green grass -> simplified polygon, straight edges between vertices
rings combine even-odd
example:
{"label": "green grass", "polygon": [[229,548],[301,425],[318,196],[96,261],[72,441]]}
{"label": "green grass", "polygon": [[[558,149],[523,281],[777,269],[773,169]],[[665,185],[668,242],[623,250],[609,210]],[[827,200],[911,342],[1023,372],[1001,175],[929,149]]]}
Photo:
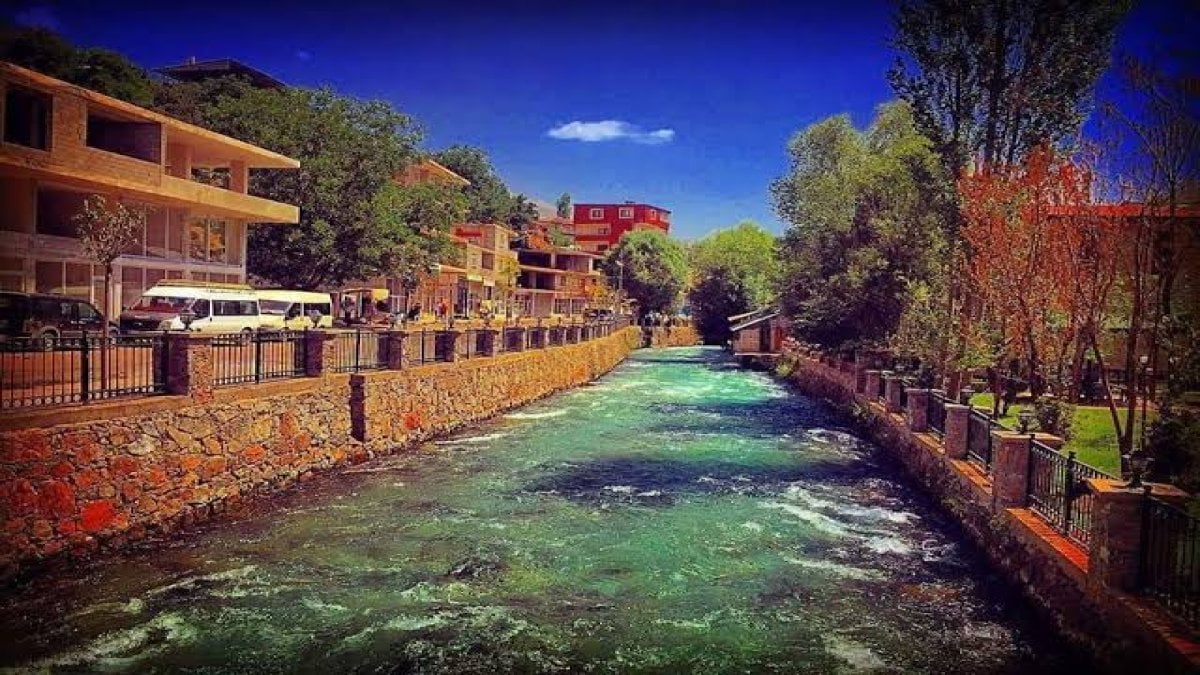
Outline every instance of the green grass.
{"label": "green grass", "polygon": [[[1074,451],[1079,461],[1115,475],[1120,475],[1120,461],[1117,438],[1112,423],[1110,412],[1106,406],[1077,406],[1073,427],[1072,438],[1064,445],[1064,450]],[[1022,409],[1033,406],[1024,402],[1011,405],[1008,414],[999,418],[1001,422],[1013,428],[1020,427],[1017,415]],[[992,409],[992,393],[980,393],[972,396],[971,401],[972,405]],[[1140,428],[1141,419],[1140,413],[1136,416],[1135,439]],[[1152,422],[1157,413],[1149,410],[1148,417]],[[1121,411],[1121,419],[1125,416]]]}

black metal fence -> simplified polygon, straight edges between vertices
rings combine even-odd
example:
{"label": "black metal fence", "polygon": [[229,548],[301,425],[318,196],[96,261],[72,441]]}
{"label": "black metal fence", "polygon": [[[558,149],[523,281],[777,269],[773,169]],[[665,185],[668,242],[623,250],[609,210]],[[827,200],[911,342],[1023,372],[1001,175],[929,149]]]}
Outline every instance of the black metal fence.
{"label": "black metal fence", "polygon": [[927,406],[927,424],[930,431],[940,437],[944,437],[945,433],[945,426],[946,414],[944,405],[948,402],[944,395],[936,391],[930,391]]}
{"label": "black metal fence", "polygon": [[0,409],[28,408],[92,402],[125,397],[144,396],[165,393],[170,345],[165,334],[102,337],[85,335],[77,337],[12,338],[0,343]]}
{"label": "black metal fence", "polygon": [[1194,628],[1200,628],[1200,519],[1184,510],[1155,497],[1147,496],[1144,502],[1140,573],[1140,583],[1143,592],[1157,600],[1164,608]]}
{"label": "black metal fence", "polygon": [[382,334],[374,331],[355,330],[351,332],[338,332],[333,337],[333,347],[334,361],[332,367],[333,372],[359,372],[387,368],[387,355]]}
{"label": "black metal fence", "polygon": [[502,347],[505,352],[521,351],[527,347],[527,333],[526,329],[515,327],[506,327],[503,332]]}
{"label": "black metal fence", "polygon": [[991,431],[1006,428],[981,411],[972,409],[968,415],[967,436],[967,458],[989,472],[992,461],[993,441]]}
{"label": "black metal fence", "polygon": [[878,375],[877,380],[877,384],[875,394],[875,398],[880,401],[885,401],[886,393],[886,381],[884,377]]}
{"label": "black metal fence", "polygon": [[302,331],[246,331],[239,333],[217,335],[213,337],[212,350],[214,377],[214,386],[226,386],[306,376],[307,372],[306,355],[306,333]]}
{"label": "black metal fence", "polygon": [[439,335],[445,331],[424,329],[411,332],[408,337],[408,361],[412,364],[425,364],[439,362],[448,360],[448,354],[440,347],[445,343],[445,339],[439,339]]}
{"label": "black metal fence", "polygon": [[1090,539],[1094,497],[1086,487],[1085,480],[1091,478],[1114,478],[1109,474],[1076,460],[1073,451],[1064,455],[1055,449],[1035,439],[1031,440],[1027,487],[1027,498],[1030,509],[1058,531],[1086,548],[1090,543]]}

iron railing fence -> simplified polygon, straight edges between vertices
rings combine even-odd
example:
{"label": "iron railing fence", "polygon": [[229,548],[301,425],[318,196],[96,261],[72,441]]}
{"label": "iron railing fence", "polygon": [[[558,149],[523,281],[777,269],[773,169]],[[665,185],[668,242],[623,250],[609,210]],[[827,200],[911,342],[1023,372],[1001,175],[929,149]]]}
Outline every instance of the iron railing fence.
{"label": "iron railing fence", "polygon": [[166,393],[166,376],[169,366],[169,341],[166,334],[105,336],[84,334],[78,337],[9,338],[0,343],[0,409],[34,408]]}
{"label": "iron railing fence", "polygon": [[908,394],[907,390],[916,386],[916,378],[910,377],[903,377],[900,381],[899,402],[901,411],[907,410],[908,406]]}
{"label": "iron railing fence", "polygon": [[1031,437],[1027,485],[1027,498],[1030,509],[1056,530],[1086,548],[1090,545],[1090,540],[1094,497],[1087,488],[1085,481],[1090,478],[1115,478],[1106,472],[1076,460],[1074,452],[1065,454]]}
{"label": "iron railing fence", "polygon": [[387,368],[387,354],[384,345],[384,337],[381,333],[369,330],[355,329],[354,331],[338,332],[333,336],[333,360],[332,371],[341,373],[358,372]]}
{"label": "iron railing fence", "polygon": [[526,348],[527,344],[527,330],[519,327],[509,327],[504,330],[502,342],[504,346],[504,351],[509,352],[520,351]]}
{"label": "iron railing fence", "polygon": [[408,359],[411,364],[428,364],[447,360],[445,352],[441,348],[441,341],[438,337],[443,331],[424,328],[408,334]]}
{"label": "iron railing fence", "polygon": [[878,375],[875,394],[875,399],[879,401],[885,401],[886,395],[886,381],[884,377]]}
{"label": "iron railing fence", "polygon": [[948,401],[942,393],[937,391],[931,391],[927,403],[927,424],[930,431],[940,437],[944,437],[945,433],[945,422],[946,416],[945,405]]}
{"label": "iron railing fence", "polygon": [[270,380],[303,377],[307,375],[307,362],[306,331],[243,331],[239,333],[213,335],[212,348],[214,386],[229,386]]}
{"label": "iron railing fence", "polygon": [[1200,519],[1187,511],[1158,498],[1147,495],[1144,499],[1140,569],[1140,585],[1142,592],[1153,598],[1167,610],[1193,628],[1200,628]]}
{"label": "iron railing fence", "polygon": [[980,466],[986,473],[990,473],[993,453],[993,441],[991,431],[1007,428],[990,418],[987,414],[972,408],[968,416],[967,435],[967,459]]}

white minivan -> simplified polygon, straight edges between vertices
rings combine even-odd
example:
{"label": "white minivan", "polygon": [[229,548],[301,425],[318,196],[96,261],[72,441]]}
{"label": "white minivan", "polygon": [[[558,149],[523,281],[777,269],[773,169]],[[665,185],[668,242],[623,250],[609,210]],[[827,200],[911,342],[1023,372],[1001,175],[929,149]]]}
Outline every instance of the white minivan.
{"label": "white minivan", "polygon": [[[271,289],[256,291],[262,315],[262,326],[266,328],[296,330],[302,330],[306,328],[333,328],[333,304],[330,294],[308,291]],[[314,315],[317,321],[314,325]]]}
{"label": "white minivan", "polygon": [[[137,303],[122,312],[120,322],[121,332],[134,332],[176,330],[188,330],[209,333],[249,333],[257,330],[263,325],[258,296],[249,286],[188,281],[163,281],[143,293]],[[184,318],[191,318],[190,326],[185,326]]]}

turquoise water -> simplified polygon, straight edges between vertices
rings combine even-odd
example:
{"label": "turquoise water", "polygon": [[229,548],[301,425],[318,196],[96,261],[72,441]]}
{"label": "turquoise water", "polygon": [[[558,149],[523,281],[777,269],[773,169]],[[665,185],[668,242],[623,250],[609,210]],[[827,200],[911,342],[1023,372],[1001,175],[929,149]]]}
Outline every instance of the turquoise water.
{"label": "turquoise water", "polygon": [[789,392],[763,374],[738,370],[717,350],[690,348],[641,352],[595,384],[550,398],[440,442],[319,479],[178,539],[43,579],[0,601],[0,666],[64,672],[384,672],[493,673],[1049,672],[1077,665],[970,549],[961,536],[880,454],[819,403]]}

